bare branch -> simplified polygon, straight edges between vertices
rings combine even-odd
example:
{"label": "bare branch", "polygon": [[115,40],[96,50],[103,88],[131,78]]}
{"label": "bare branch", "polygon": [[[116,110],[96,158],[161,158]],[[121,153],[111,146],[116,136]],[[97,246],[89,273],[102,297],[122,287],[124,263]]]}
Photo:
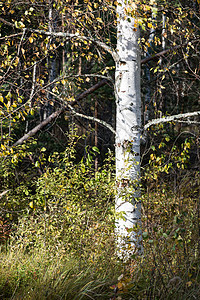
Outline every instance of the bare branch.
{"label": "bare branch", "polygon": [[[40,130],[49,123],[56,118],[63,112],[65,111],[67,106],[64,106],[58,110],[50,115],[50,116],[43,121],[31,130],[16,142],[12,145],[15,146],[20,145],[33,136]],[[108,82],[104,79],[87,90],[77,96],[74,101],[69,102],[68,104],[72,106],[76,104],[77,102],[93,92],[103,86]]]}
{"label": "bare branch", "polygon": [[[147,130],[150,126],[155,125],[162,124],[160,123],[172,122],[183,118],[187,118],[200,115],[200,111],[195,111],[197,112],[191,112],[182,114],[174,115],[162,118],[156,119],[154,119],[149,122],[144,126],[144,130]],[[190,121],[187,122],[190,123]]]}
{"label": "bare branch", "polygon": [[97,118],[92,116],[88,116],[77,112],[75,110],[71,104],[75,105],[73,100],[70,105],[70,102],[67,102],[62,99],[61,97],[51,92],[49,93],[52,95],[56,98],[62,102],[64,101],[64,103],[64,105],[70,109],[73,115],[78,116],[82,118],[83,118],[96,122],[105,127],[109,129],[112,133],[116,134],[116,132],[112,126],[106,122]]}
{"label": "bare branch", "polygon": [[89,116],[76,112],[72,106],[68,104],[68,106],[72,112],[72,114],[80,117],[83,118],[90,120],[94,122],[96,122],[105,127],[109,129],[112,133],[116,134],[116,132],[112,126],[106,122],[95,117],[91,116]]}
{"label": "bare branch", "polygon": [[0,195],[0,199],[8,192],[10,191],[8,190],[3,191]]}
{"label": "bare branch", "polygon": [[191,125],[200,125],[200,122],[196,121],[188,120],[184,121],[186,120],[176,120],[177,123],[179,123]]}
{"label": "bare branch", "polygon": [[[0,37],[0,40],[11,38],[24,34],[21,32],[19,33],[18,33],[7,36]],[[0,17],[0,19],[1,19],[1,18]]]}
{"label": "bare branch", "polygon": [[84,98],[88,95],[92,93],[96,90],[100,88],[108,83],[106,79],[101,80],[99,83],[98,83],[88,89],[82,93],[78,95],[75,99],[77,101],[78,101]]}
{"label": "bare branch", "polygon": [[5,24],[14,28],[16,27],[13,23],[9,22],[4,19],[0,17],[0,21]]}
{"label": "bare branch", "polygon": [[162,51],[151,56],[145,58],[141,60],[141,64],[145,64],[149,62],[150,61],[158,59],[163,56],[167,53],[171,51],[174,51],[182,47],[184,45],[179,45],[174,47],[173,47]]}
{"label": "bare branch", "polygon": [[35,127],[26,134],[15,143],[12,145],[15,146],[20,145],[31,137],[33,136],[40,130],[49,123],[61,114],[65,109],[64,107],[60,109],[53,113],[47,118],[42,122]]}
{"label": "bare branch", "polygon": [[36,69],[37,63],[35,63],[33,67],[32,83],[32,86],[30,96],[28,102],[30,102],[31,103],[33,96],[35,88],[36,82]]}
{"label": "bare branch", "polygon": [[27,29],[23,29],[22,35],[20,41],[18,48],[17,54],[18,58],[20,54],[20,51],[22,43],[26,30]]}

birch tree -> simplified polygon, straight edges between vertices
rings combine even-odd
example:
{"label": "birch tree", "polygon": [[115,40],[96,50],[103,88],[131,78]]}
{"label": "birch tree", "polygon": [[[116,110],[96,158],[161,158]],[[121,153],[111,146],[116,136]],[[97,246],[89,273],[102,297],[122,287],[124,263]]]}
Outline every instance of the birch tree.
{"label": "birch tree", "polygon": [[[118,185],[118,193],[116,201],[116,212],[122,217],[117,221],[116,228],[116,232],[119,237],[119,244],[122,254],[128,246],[128,252],[133,253],[135,250],[142,251],[141,240],[141,203],[139,199],[140,194],[139,189],[140,167],[140,140],[141,118],[140,80],[140,52],[138,46],[139,31],[137,28],[137,23],[132,13],[134,10],[134,2],[130,6],[126,1],[118,1],[117,12],[118,23],[117,32],[117,52],[119,56],[116,66],[116,87],[115,85],[116,100],[116,174]],[[126,247],[122,246],[125,241]]]}

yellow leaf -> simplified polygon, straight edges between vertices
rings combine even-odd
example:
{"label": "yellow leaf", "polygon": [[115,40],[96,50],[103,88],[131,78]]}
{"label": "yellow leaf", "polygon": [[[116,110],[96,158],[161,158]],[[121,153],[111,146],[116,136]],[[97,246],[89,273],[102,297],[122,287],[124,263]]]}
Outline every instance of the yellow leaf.
{"label": "yellow leaf", "polygon": [[189,287],[192,285],[192,282],[190,281],[185,284]]}
{"label": "yellow leaf", "polygon": [[122,290],[123,288],[123,284],[120,282],[118,282],[117,286],[119,290]]}
{"label": "yellow leaf", "polygon": [[103,23],[102,19],[99,17],[97,17],[96,20],[102,23]]}
{"label": "yellow leaf", "polygon": [[154,154],[151,154],[150,157],[151,160],[154,160]]}
{"label": "yellow leaf", "polygon": [[6,148],[2,143],[1,146],[2,150],[6,150]]}
{"label": "yellow leaf", "polygon": [[32,42],[34,41],[32,37],[30,37],[29,40],[30,43],[34,43]]}
{"label": "yellow leaf", "polygon": [[30,112],[30,113],[33,117],[34,114],[34,111],[31,107]]}
{"label": "yellow leaf", "polygon": [[152,23],[147,23],[148,28],[152,28],[153,27]]}
{"label": "yellow leaf", "polygon": [[114,290],[115,288],[116,290],[116,286],[114,285],[109,287],[111,288],[110,289]]}
{"label": "yellow leaf", "polygon": [[15,64],[17,65],[19,62],[19,57],[16,57]]}
{"label": "yellow leaf", "polygon": [[32,200],[29,204],[30,207],[33,208],[33,202]]}

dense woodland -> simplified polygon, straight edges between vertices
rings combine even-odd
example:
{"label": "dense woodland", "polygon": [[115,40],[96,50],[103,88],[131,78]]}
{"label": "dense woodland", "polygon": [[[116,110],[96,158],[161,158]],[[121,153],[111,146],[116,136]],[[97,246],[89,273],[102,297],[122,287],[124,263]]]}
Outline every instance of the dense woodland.
{"label": "dense woodland", "polygon": [[[114,1],[110,0],[1,0],[0,5],[0,236],[0,299],[195,299],[200,297],[200,122],[200,0],[147,0]],[[140,85],[138,94],[141,99],[139,118],[141,123],[138,127],[140,153],[133,152],[135,140],[131,141],[131,147],[123,144],[126,153],[132,153],[138,160],[132,159],[131,165],[139,165],[137,182],[116,178],[117,169],[116,156],[118,143],[116,136],[118,118],[116,118],[118,85],[117,61],[123,66],[127,61],[118,60],[119,23],[132,26],[137,36],[139,73],[133,73]],[[137,243],[131,243],[125,238],[122,246],[118,244],[117,227],[127,216],[116,209],[116,199],[119,195],[119,185],[121,199],[126,202],[134,200],[136,207],[138,202],[142,219],[131,228],[125,228],[130,235],[139,236],[140,252]],[[122,9],[124,15],[121,23],[121,13]]]}

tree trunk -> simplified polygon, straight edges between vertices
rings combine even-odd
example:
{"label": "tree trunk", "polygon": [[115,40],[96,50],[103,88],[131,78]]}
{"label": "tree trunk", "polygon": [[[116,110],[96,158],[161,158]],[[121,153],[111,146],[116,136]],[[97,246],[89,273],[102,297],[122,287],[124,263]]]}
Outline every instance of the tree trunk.
{"label": "tree trunk", "polygon": [[116,232],[118,236],[118,243],[120,256],[128,256],[136,252],[142,253],[141,234],[141,203],[139,199],[140,195],[139,187],[140,173],[140,151],[141,117],[140,77],[140,53],[138,45],[139,29],[138,31],[136,21],[133,17],[126,15],[126,10],[128,6],[123,0],[119,0],[117,9],[118,21],[117,50],[119,56],[119,60],[116,64],[116,126],[116,173],[118,189],[118,194],[116,198],[116,214],[124,216],[116,221]]}

